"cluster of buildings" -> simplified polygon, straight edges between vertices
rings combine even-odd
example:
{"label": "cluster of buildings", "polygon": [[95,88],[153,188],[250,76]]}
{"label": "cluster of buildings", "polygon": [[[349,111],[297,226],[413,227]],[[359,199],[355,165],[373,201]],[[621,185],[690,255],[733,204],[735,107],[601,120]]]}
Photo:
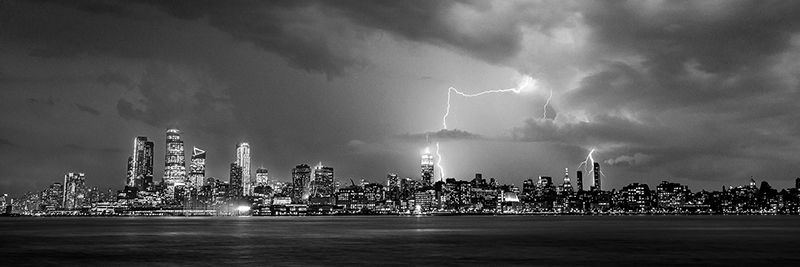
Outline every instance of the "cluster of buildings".
{"label": "cluster of buildings", "polygon": [[[479,172],[470,181],[452,178],[436,179],[434,157],[427,148],[421,155],[419,178],[401,177],[390,172],[382,182],[355,181],[351,179],[343,184],[335,179],[334,168],[320,163],[314,166],[299,164],[292,169],[290,182],[270,180],[268,169],[251,169],[251,151],[248,143],[239,143],[226,180],[206,176],[206,151],[194,146],[187,164],[184,144],[179,130],[170,128],[167,132],[163,177],[157,183],[154,178],[154,143],[143,136],[134,138],[132,154],[128,159],[125,186],[120,190],[99,190],[95,187],[87,187],[85,173],[73,172],[65,174],[63,179],[38,192],[31,192],[15,198],[4,195],[0,199],[4,214],[31,215],[118,215],[141,216],[174,215],[328,215],[351,214],[796,214],[800,213],[800,177],[796,181],[796,187],[778,191],[765,182],[758,185],[751,179],[747,185],[723,187],[721,191],[690,191],[688,186],[665,181],[652,188],[646,184],[633,183],[618,190],[603,190],[600,163],[592,162],[584,169],[571,174],[567,168],[559,182],[546,175],[524,180],[520,186],[499,184],[495,178],[484,179]],[[584,186],[584,171],[590,183]]]}

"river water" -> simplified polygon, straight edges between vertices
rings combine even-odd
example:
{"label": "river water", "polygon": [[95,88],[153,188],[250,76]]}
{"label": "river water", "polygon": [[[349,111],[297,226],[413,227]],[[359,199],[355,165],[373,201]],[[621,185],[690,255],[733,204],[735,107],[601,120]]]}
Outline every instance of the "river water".
{"label": "river water", "polygon": [[368,216],[364,217],[148,217],[81,218],[77,217],[21,218],[0,218],[0,266],[86,265],[107,266],[239,265],[292,265],[296,266],[361,265],[539,265],[549,266],[604,265],[610,266],[629,265],[727,265],[800,266],[800,216],[551,216],[473,216],[393,217]]}

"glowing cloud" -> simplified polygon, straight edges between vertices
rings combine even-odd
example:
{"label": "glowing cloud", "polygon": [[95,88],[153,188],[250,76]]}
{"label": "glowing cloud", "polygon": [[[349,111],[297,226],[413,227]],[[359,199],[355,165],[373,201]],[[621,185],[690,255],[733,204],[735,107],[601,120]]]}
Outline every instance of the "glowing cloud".
{"label": "glowing cloud", "polygon": [[[468,98],[497,93],[511,93],[518,94],[535,86],[535,81],[531,76],[524,75],[517,86],[513,88],[489,90],[470,94],[462,92],[453,87],[448,88],[446,110],[442,118],[442,127],[446,130],[448,129],[447,122],[447,118],[450,113],[452,93],[454,93]],[[436,141],[437,168],[438,167],[440,171],[440,180],[445,179],[445,170],[442,164],[442,157],[440,153],[440,143]],[[550,102],[550,98],[552,97],[552,90],[545,106],[545,119],[546,117],[546,109]]]}

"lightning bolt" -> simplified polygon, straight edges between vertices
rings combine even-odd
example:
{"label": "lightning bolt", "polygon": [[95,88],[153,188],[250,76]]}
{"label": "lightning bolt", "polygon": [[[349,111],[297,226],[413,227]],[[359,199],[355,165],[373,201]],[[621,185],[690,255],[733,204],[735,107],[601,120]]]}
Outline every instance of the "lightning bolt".
{"label": "lightning bolt", "polygon": [[544,103],[543,112],[543,119],[547,119],[547,109],[549,105],[552,98],[553,92],[553,91],[551,88],[549,95],[545,104]]}
{"label": "lightning bolt", "polygon": [[[585,172],[587,176],[593,171],[594,160],[592,155],[595,151],[597,149],[593,148],[592,148],[588,154],[585,160],[579,164],[577,168],[580,169],[583,165],[584,169],[584,173]],[[587,169],[592,169],[588,172]]]}
{"label": "lightning bolt", "polygon": [[[468,98],[482,96],[482,95],[498,93],[512,93],[519,94],[533,82],[533,78],[529,76],[525,76],[520,82],[517,87],[512,88],[504,89],[489,90],[471,94],[466,93],[462,92],[457,89],[453,87],[448,87],[447,101],[446,110],[442,118],[442,125],[444,130],[448,130],[447,122],[447,118],[450,114],[452,94],[454,93]],[[440,153],[440,144],[437,140],[436,144],[437,166],[440,170],[440,180],[444,180],[445,176],[445,170],[442,164],[442,157]],[[551,93],[550,97],[552,97],[552,89]],[[549,97],[548,102],[549,104]]]}
{"label": "lightning bolt", "polygon": [[438,141],[436,144],[436,150],[437,162],[436,164],[437,166],[440,170],[440,180],[443,180],[445,176],[445,171],[441,163],[442,159],[442,157],[439,151],[440,146]]}
{"label": "lightning bolt", "polygon": [[[594,172],[593,166],[595,161],[592,155],[596,150],[595,148],[592,148],[584,161],[580,162],[577,168],[580,169],[582,165],[584,168],[584,172],[585,172],[587,176]],[[605,177],[605,176],[601,169],[600,174],[601,176]]]}

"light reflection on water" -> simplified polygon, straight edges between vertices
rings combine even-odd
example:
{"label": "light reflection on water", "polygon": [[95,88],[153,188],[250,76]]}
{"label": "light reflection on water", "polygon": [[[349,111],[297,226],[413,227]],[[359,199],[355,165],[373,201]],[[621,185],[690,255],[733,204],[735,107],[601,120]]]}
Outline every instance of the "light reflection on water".
{"label": "light reflection on water", "polygon": [[115,218],[0,218],[0,249],[3,266],[24,264],[37,265],[61,264],[72,265],[156,265],[165,263],[183,265],[247,264],[274,265],[340,265],[349,264],[370,265],[391,263],[423,265],[460,264],[483,265],[493,264],[536,265],[604,265],[719,264],[752,265],[768,258],[771,265],[791,264],[800,259],[799,247],[800,217],[774,216],[616,217],[556,217],[512,216],[434,217],[127,217]]}

